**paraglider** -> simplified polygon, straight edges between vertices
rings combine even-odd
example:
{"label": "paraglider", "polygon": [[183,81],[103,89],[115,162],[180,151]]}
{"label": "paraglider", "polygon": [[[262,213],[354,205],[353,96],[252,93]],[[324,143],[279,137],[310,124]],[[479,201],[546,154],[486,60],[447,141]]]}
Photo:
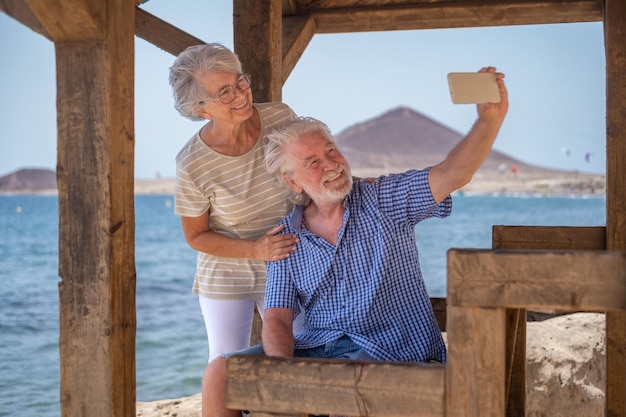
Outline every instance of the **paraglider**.
{"label": "paraglider", "polygon": [[587,152],[584,157],[586,162],[589,163],[590,161],[591,156],[592,156],[591,152]]}
{"label": "paraglider", "polygon": [[566,156],[570,156],[571,151],[570,150],[570,149],[565,147],[561,149],[562,153]]}

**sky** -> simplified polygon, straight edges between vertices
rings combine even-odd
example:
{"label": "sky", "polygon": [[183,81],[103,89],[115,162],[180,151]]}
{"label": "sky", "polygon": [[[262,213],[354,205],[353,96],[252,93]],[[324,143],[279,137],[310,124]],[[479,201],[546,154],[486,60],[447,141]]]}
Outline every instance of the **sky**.
{"label": "sky", "polygon": [[[526,163],[548,168],[604,174],[606,169],[605,108],[605,61],[602,22],[566,24],[315,35],[283,87],[283,99],[298,115],[315,117],[327,123],[334,134],[400,106],[409,107],[462,134],[468,132],[477,116],[475,105],[456,105],[451,102],[447,81],[447,73],[476,71],[484,66],[494,66],[504,74],[510,101],[509,112],[493,148]],[[0,12],[0,53],[3,63],[0,67],[0,124],[3,137],[0,146],[0,176],[28,167],[54,169],[56,165],[55,57],[53,43]],[[169,69],[175,57],[136,37],[135,44],[135,178],[175,177],[175,157],[181,147],[203,125],[180,116],[174,108],[172,94],[168,82]],[[206,0],[149,0],[142,8],[206,42],[218,42],[233,49],[232,0],[218,0],[208,7]]]}

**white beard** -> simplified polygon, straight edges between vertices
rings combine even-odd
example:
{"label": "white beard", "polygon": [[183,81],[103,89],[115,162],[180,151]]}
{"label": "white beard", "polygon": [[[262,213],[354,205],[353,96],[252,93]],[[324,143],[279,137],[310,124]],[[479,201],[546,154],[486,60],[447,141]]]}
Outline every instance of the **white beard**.
{"label": "white beard", "polygon": [[[314,190],[310,189],[305,189],[305,191],[314,202],[319,205],[335,204],[343,201],[350,191],[353,184],[353,180],[349,168],[342,166],[337,170],[325,175],[318,187]],[[335,176],[338,171],[346,174],[346,179],[342,184],[338,185],[338,188],[332,189],[325,186],[326,180]]]}

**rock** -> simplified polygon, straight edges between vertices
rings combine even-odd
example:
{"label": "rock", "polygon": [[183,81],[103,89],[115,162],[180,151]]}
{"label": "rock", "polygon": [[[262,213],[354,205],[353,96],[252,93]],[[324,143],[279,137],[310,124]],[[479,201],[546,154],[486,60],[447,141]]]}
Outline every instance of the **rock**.
{"label": "rock", "polygon": [[526,408],[528,417],[575,417],[604,417],[605,401],[604,389],[606,377],[605,350],[605,314],[589,313],[575,313],[554,318],[540,322],[532,322],[527,324],[527,362],[526,389],[527,393]]}
{"label": "rock", "polygon": [[[605,405],[604,385],[606,378],[605,353],[605,315],[597,313],[574,313],[527,324],[526,417],[603,417]],[[201,395],[197,394],[186,398],[153,402],[137,403],[137,417],[201,417]]]}

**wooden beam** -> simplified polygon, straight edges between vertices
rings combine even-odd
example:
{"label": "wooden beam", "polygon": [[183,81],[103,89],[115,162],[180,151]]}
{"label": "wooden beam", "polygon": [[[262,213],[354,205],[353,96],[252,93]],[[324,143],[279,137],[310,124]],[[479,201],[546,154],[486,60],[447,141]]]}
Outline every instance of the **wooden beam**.
{"label": "wooden beam", "polygon": [[282,24],[282,45],[283,49],[282,66],[282,82],[285,83],[288,77],[302,55],[315,33],[316,28],[314,19],[310,16],[299,16],[295,17],[284,17]]}
{"label": "wooden beam", "polygon": [[423,2],[399,6],[353,7],[326,9],[317,9],[306,11],[314,16],[317,27],[317,33],[333,33],[446,28],[457,28],[558,23],[602,21],[602,0],[527,1],[511,0],[492,1],[480,0],[468,0],[460,2],[441,3]]}
{"label": "wooden beam", "polygon": [[22,0],[0,0],[0,11],[1,11],[35,32],[51,40],[51,37],[45,28],[40,22],[39,20],[33,13],[26,3]]}
{"label": "wooden beam", "polygon": [[496,226],[492,227],[492,249],[536,249],[549,250],[553,249],[560,250],[606,250],[606,227],[581,227],[559,226]]}
{"label": "wooden beam", "polygon": [[345,360],[299,359],[236,356],[228,359],[227,406],[236,409],[284,414],[303,413],[357,416],[384,416],[419,415],[425,417],[444,417],[444,380],[445,366],[441,364],[416,364],[381,362],[361,362]]}
{"label": "wooden beam", "polygon": [[175,56],[179,55],[183,50],[192,45],[204,44],[207,43],[185,32],[178,28],[138,7],[135,12],[135,35],[140,38]]}
{"label": "wooden beam", "polygon": [[446,417],[505,417],[505,308],[458,307],[449,305],[447,325],[448,353],[446,368]]}
{"label": "wooden beam", "polygon": [[588,251],[533,251],[513,250],[499,251],[450,249],[448,253],[448,305],[469,306],[551,309],[570,311],[588,310],[595,311],[626,309],[626,252]]}
{"label": "wooden beam", "polygon": [[[612,250],[626,251],[626,167],[624,163],[626,156],[626,29],[626,3],[622,0],[605,0],[604,23],[606,66],[606,90],[607,150],[607,249]],[[607,417],[626,417],[626,345],[626,312],[610,311],[606,317],[606,343],[607,375],[606,392],[607,406],[606,413]],[[621,284],[626,286],[626,281]]]}
{"label": "wooden beam", "polygon": [[124,0],[108,0],[103,3],[106,8],[106,39],[65,42],[55,42],[57,70],[57,125],[58,132],[57,175],[59,210],[59,306],[61,401],[61,415],[65,417],[91,416],[96,417],[128,416],[135,415],[135,319],[134,208],[134,4]]}
{"label": "wooden beam", "polygon": [[282,42],[282,0],[233,0],[234,49],[242,63],[244,70],[251,73],[255,102],[282,102],[283,69],[282,58],[283,53]]}
{"label": "wooden beam", "polygon": [[55,42],[79,42],[101,40],[105,40],[107,14],[106,7],[106,2],[95,0],[23,0],[37,18],[46,31]]}

